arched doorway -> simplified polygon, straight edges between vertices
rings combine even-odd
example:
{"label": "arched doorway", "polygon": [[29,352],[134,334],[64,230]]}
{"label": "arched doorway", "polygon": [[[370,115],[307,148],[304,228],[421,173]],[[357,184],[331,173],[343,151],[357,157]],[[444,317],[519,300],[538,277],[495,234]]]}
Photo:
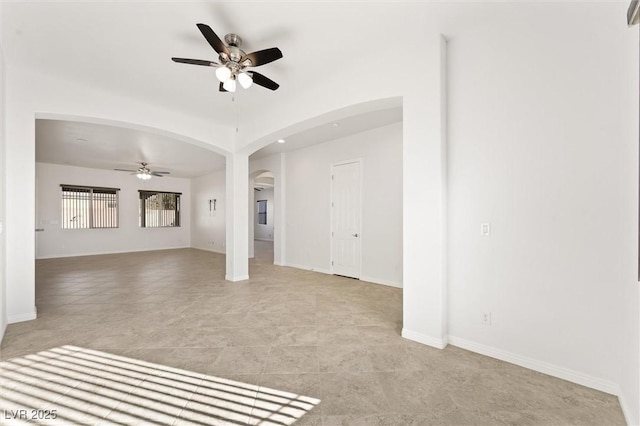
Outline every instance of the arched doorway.
{"label": "arched doorway", "polygon": [[250,179],[250,201],[249,206],[250,210],[249,215],[249,256],[254,259],[257,263],[266,264],[274,264],[275,225],[276,213],[275,190],[275,174],[270,170],[260,170],[251,174]]}

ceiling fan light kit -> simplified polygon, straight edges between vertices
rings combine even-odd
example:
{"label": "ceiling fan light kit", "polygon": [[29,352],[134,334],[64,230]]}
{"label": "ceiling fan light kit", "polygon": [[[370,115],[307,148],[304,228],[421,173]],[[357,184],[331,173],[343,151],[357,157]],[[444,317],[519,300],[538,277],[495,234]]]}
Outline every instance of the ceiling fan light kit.
{"label": "ceiling fan light kit", "polygon": [[129,172],[132,174],[136,175],[136,177],[142,180],[150,180],[153,176],[158,177],[162,177],[166,175],[170,174],[170,172],[164,171],[152,171],[147,167],[148,163],[142,162],[138,164],[142,165],[137,170],[121,169],[113,169],[117,171],[122,171]]}
{"label": "ceiling fan light kit", "polygon": [[238,74],[237,79],[240,84],[244,89],[248,89],[253,83],[253,79],[246,73],[244,72],[240,72],[242,73]]}
{"label": "ceiling fan light kit", "polygon": [[218,67],[216,71],[216,76],[220,82],[226,82],[231,76],[231,71],[229,68],[225,67]]}
{"label": "ceiling fan light kit", "polygon": [[224,80],[223,86],[224,90],[228,92],[235,92],[236,88],[236,83],[235,78],[230,78],[225,81]]}
{"label": "ceiling fan light kit", "polygon": [[242,39],[236,34],[231,33],[226,35],[223,42],[207,24],[196,24],[200,31],[212,48],[217,52],[220,63],[204,60],[172,57],[173,62],[196,65],[216,67],[216,77],[220,81],[219,90],[223,92],[235,92],[238,81],[243,88],[248,89],[253,83],[271,90],[277,90],[280,85],[261,74],[246,68],[260,66],[274,61],[283,57],[282,52],[276,47],[253,52],[248,54],[241,49]]}

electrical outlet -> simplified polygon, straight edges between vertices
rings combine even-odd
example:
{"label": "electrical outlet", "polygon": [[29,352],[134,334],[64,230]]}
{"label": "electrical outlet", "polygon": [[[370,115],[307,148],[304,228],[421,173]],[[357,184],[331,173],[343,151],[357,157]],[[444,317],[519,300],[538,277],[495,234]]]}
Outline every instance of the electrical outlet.
{"label": "electrical outlet", "polygon": [[485,325],[491,325],[492,323],[492,316],[491,312],[484,312],[482,315],[482,323]]}

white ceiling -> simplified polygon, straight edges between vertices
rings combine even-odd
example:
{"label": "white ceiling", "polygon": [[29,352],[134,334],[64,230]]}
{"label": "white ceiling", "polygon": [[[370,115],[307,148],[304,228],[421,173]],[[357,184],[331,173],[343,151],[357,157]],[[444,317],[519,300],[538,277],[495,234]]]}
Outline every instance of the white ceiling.
{"label": "white ceiling", "polygon": [[278,153],[302,148],[316,144],[345,137],[379,127],[402,121],[402,107],[398,107],[386,108],[348,116],[340,119],[327,121],[327,122],[304,130],[286,137],[284,144],[278,143],[273,143],[255,152],[250,158],[259,158]]}
{"label": "white ceiling", "polygon": [[[335,71],[336,59],[356,60],[363,55],[391,51],[406,20],[417,15],[413,11],[421,2],[394,3],[384,2],[361,3],[309,2],[170,2],[79,1],[69,2],[50,0],[44,1],[3,2],[2,45],[8,70],[15,66],[32,68],[78,84],[164,106],[179,113],[206,119],[212,123],[232,127],[250,121],[252,116],[278,102],[286,102],[304,85],[321,84],[328,71]],[[108,129],[102,125],[42,120],[38,122],[37,143],[38,161],[111,169],[134,167],[137,162],[146,161],[153,167],[169,170],[173,176],[193,176],[220,168],[222,157],[208,151],[162,137],[128,129]],[[196,23],[209,24],[222,39],[229,32],[238,33],[244,40],[243,49],[248,52],[278,46],[284,54],[282,59],[255,69],[282,85],[276,92],[258,86],[238,90],[232,103],[230,93],[219,93],[214,68],[173,63],[170,58],[175,56],[216,61],[217,55],[198,31]],[[334,128],[314,123],[311,129],[296,129],[300,133],[286,135],[288,143],[265,148],[253,156],[262,156],[346,136],[401,119],[401,109],[395,108],[340,119],[341,127]],[[79,133],[88,141],[80,144],[75,133]]]}
{"label": "white ceiling", "polygon": [[44,119],[36,119],[36,161],[41,162],[110,170],[115,168],[130,169],[137,169],[140,162],[147,162],[151,170],[169,171],[172,177],[192,178],[225,168],[225,157],[203,148],[169,137],[133,129],[96,124]]}
{"label": "white ceiling", "polygon": [[[7,67],[14,65],[41,70],[67,80],[158,105],[163,105],[180,112],[210,120],[217,124],[232,126],[237,121],[243,122],[270,105],[293,97],[297,91],[309,84],[320,84],[329,72],[336,72],[340,60],[357,61],[359,57],[392,51],[407,18],[418,14],[411,11],[420,5],[413,2],[280,2],[258,1],[226,2],[178,2],[80,1],[66,2],[49,0],[45,2],[24,1],[3,3],[2,43]],[[214,68],[174,63],[170,57],[182,57],[217,61],[217,56],[196,27],[197,22],[208,24],[222,39],[226,33],[235,32],[244,39],[243,49],[248,52],[274,47],[281,48],[284,58],[255,69],[282,85],[276,92],[258,86],[237,90],[235,106],[231,101],[231,94],[219,92]]]}

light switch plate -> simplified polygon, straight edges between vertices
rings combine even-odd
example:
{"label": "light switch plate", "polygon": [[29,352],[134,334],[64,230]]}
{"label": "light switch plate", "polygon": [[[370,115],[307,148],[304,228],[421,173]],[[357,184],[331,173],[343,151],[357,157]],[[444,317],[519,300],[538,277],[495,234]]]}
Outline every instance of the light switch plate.
{"label": "light switch plate", "polygon": [[490,236],[491,230],[491,228],[490,223],[481,223],[480,226],[480,235],[483,236]]}

